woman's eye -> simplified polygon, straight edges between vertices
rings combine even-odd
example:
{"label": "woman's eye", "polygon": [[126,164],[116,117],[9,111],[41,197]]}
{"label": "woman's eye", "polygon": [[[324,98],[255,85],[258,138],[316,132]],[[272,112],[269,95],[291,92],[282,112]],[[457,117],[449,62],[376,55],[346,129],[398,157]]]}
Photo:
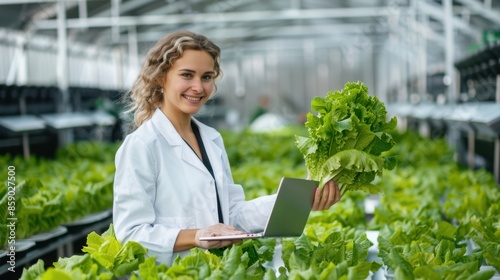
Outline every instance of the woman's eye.
{"label": "woman's eye", "polygon": [[204,80],[211,80],[213,77],[210,75],[206,75],[202,77]]}
{"label": "woman's eye", "polygon": [[184,73],[180,75],[184,76],[182,77],[189,78],[193,76],[189,73]]}

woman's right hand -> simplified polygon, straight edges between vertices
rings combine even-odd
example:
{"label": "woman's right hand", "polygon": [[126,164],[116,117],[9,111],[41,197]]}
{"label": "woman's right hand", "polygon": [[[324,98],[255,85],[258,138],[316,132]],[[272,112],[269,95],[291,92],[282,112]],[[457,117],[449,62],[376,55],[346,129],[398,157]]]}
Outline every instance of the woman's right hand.
{"label": "woman's right hand", "polygon": [[198,238],[203,237],[227,235],[243,234],[244,232],[238,230],[234,227],[219,223],[197,231],[195,237],[195,242],[198,247],[206,249],[221,248],[226,247],[232,244],[242,242],[239,239],[235,240],[220,240],[206,241],[202,241]]}

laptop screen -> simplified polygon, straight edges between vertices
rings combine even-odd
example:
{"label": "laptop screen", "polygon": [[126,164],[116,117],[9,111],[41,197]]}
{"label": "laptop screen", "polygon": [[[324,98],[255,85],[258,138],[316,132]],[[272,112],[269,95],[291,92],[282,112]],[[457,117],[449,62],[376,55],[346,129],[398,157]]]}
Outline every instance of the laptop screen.
{"label": "laptop screen", "polygon": [[302,234],[312,207],[315,191],[320,182],[311,180],[284,177],[281,181],[277,192],[278,194],[271,213],[265,228],[264,237],[296,237]]}

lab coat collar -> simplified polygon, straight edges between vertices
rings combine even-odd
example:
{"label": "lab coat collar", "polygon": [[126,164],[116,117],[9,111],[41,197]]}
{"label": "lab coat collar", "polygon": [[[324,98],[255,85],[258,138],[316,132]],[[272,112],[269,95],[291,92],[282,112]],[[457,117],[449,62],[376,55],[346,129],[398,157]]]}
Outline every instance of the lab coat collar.
{"label": "lab coat collar", "polygon": [[[157,108],[154,113],[152,117],[152,121],[155,127],[160,128],[159,131],[169,144],[173,146],[183,145],[184,141],[175,129],[175,128],[169,119],[165,115],[160,108]],[[193,117],[192,119],[197,124],[204,139],[203,140],[207,139],[213,141],[220,137],[220,134],[213,129],[208,129],[210,128]]]}
{"label": "lab coat collar", "polygon": [[[152,122],[159,132],[168,143],[170,146],[179,146],[182,148],[181,153],[181,158],[185,161],[203,171],[210,174],[199,158],[192,152],[190,147],[186,144],[166,115],[158,107],[151,118]],[[210,128],[194,118],[191,119],[198,125],[207,154],[211,162],[216,180],[220,182],[222,174],[220,166],[222,152],[219,146],[215,142],[221,135],[214,129]]]}
{"label": "lab coat collar", "polygon": [[174,146],[181,146],[184,140],[182,138],[178,133],[175,128],[166,115],[162,112],[160,108],[157,108],[154,113],[151,120],[155,127],[168,143],[169,145]]}
{"label": "lab coat collar", "polygon": [[205,136],[207,140],[213,141],[220,137],[221,137],[219,133],[217,133],[215,129],[209,127],[199,121],[195,118],[193,116],[192,120],[197,124],[200,129],[201,132],[203,133],[202,136]]}

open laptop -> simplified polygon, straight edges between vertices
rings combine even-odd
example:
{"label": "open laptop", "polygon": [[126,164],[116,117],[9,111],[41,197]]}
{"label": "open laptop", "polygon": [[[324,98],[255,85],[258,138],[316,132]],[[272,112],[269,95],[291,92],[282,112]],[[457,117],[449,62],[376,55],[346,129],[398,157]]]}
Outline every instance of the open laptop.
{"label": "open laptop", "polygon": [[309,216],[312,207],[315,191],[319,184],[319,181],[283,177],[278,188],[277,195],[274,205],[263,232],[257,233],[249,233],[233,235],[201,237],[200,240],[229,240],[255,238],[280,237],[297,237],[302,234]]}

